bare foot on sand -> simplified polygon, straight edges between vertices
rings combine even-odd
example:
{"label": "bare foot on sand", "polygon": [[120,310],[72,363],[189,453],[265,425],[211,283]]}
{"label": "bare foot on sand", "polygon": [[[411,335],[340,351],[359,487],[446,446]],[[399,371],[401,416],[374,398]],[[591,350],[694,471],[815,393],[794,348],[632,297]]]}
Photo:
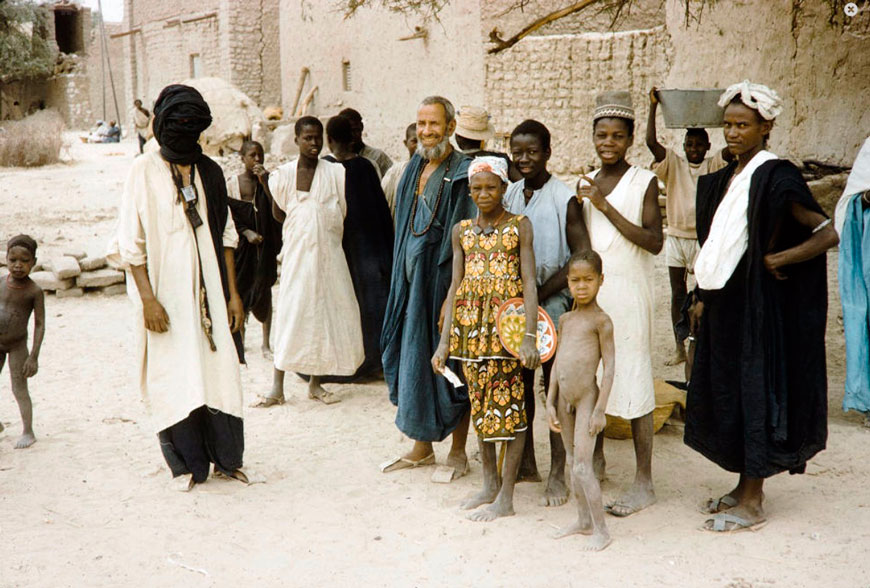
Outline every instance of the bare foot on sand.
{"label": "bare foot on sand", "polygon": [[261,349],[262,356],[267,360],[270,361],[274,358],[272,350],[267,346],[262,346]]}
{"label": "bare foot on sand", "polygon": [[673,366],[678,365],[684,363],[687,359],[686,351],[682,344],[677,344],[674,354],[671,358],[665,361],[665,366]]}
{"label": "bare foot on sand", "polygon": [[496,498],[498,494],[498,489],[491,490],[484,488],[484,489],[466,499],[460,505],[461,510],[469,510],[474,509],[482,505],[492,503]]}
{"label": "bare foot on sand", "polygon": [[593,534],[581,545],[580,549],[583,551],[593,552],[594,551],[600,551],[607,547],[612,541],[611,537],[608,532],[597,532]]}
{"label": "bare foot on sand", "polygon": [[490,522],[498,518],[508,516],[513,516],[515,513],[511,505],[502,504],[499,500],[487,506],[471,512],[467,516],[468,519],[476,522]]}
{"label": "bare foot on sand", "polygon": [[458,453],[460,452],[454,453],[451,451],[448,455],[446,461],[447,466],[454,469],[451,481],[456,480],[466,475],[469,471],[469,464],[467,456],[464,452]]}
{"label": "bare foot on sand", "polygon": [[618,499],[605,507],[605,511],[617,517],[625,517],[640,511],[656,502],[656,498],[654,490],[651,484],[642,484],[635,482],[629,490]]}
{"label": "bare foot on sand", "polygon": [[547,486],[539,502],[541,506],[560,506],[565,504],[568,499],[568,488],[564,479],[564,474],[560,475],[551,473],[548,479]]}
{"label": "bare foot on sand", "polygon": [[22,449],[27,448],[33,445],[37,440],[32,432],[23,434],[16,442],[14,448],[17,449]]}

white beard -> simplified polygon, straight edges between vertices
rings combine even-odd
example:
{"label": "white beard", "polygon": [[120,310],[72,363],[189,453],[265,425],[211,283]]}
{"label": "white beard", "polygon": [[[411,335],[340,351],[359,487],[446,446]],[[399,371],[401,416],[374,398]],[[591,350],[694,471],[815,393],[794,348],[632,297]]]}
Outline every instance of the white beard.
{"label": "white beard", "polygon": [[446,153],[449,147],[449,136],[444,136],[440,142],[434,146],[428,148],[423,146],[422,142],[419,143],[416,151],[422,158],[428,161],[441,160]]}

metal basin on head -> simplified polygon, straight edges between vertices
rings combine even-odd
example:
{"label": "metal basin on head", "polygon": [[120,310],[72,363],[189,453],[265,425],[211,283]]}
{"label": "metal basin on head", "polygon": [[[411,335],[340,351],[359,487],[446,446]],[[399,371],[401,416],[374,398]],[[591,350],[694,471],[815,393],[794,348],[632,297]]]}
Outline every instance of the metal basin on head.
{"label": "metal basin on head", "polygon": [[724,90],[720,89],[664,89],[658,91],[660,104],[666,127],[671,128],[710,128],[723,126],[724,108],[718,106],[717,102]]}

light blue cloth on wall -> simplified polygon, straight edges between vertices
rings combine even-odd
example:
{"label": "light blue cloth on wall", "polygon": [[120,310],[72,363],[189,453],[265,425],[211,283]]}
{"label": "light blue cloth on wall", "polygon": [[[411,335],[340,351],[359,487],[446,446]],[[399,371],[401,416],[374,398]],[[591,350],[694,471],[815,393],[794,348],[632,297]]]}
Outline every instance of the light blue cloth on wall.
{"label": "light blue cloth on wall", "polygon": [[854,410],[866,413],[870,412],[870,208],[863,208],[860,193],[852,195],[845,207],[839,252],[839,282],[846,346],[846,376],[843,406],[844,411]]}

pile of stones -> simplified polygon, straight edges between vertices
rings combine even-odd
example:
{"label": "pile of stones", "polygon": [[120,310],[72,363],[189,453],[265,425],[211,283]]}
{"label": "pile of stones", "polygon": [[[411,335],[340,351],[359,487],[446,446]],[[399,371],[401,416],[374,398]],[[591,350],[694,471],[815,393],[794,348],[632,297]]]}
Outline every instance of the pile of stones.
{"label": "pile of stones", "polygon": [[[57,298],[80,297],[90,293],[101,293],[107,295],[118,295],[126,293],[125,276],[124,272],[109,268],[105,257],[93,257],[79,251],[69,251],[62,254],[53,256],[46,262],[38,263],[29,277],[46,292],[55,294]],[[0,275],[8,273],[6,267],[0,267]],[[0,265],[4,264],[6,259],[0,259]]]}

